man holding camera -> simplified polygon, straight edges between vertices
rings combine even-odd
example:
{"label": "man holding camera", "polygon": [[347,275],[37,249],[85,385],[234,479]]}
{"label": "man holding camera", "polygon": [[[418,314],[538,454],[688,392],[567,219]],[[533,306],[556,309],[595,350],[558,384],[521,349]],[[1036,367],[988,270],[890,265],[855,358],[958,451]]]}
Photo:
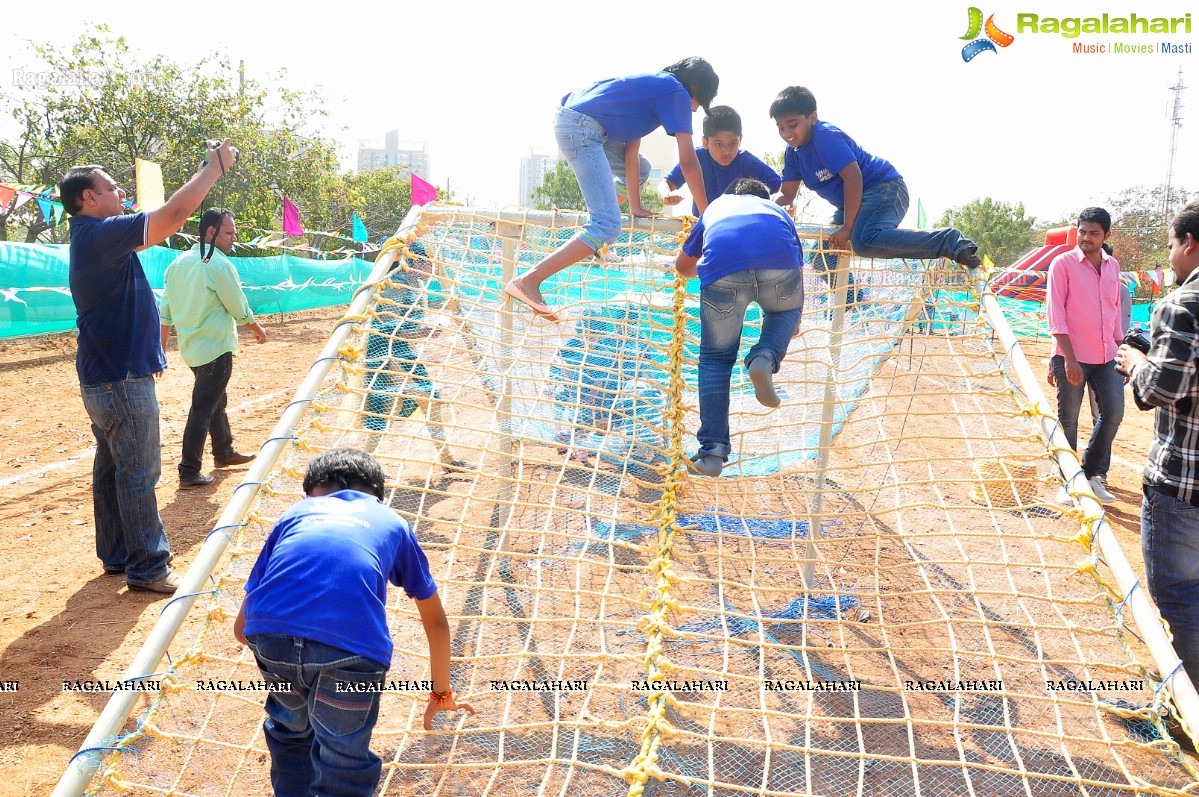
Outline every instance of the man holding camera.
{"label": "man holding camera", "polygon": [[1130,345],[1120,346],[1116,363],[1129,375],[1135,402],[1142,410],[1156,408],[1155,428],[1144,473],[1141,521],[1143,555],[1149,592],[1170,625],[1176,649],[1192,682],[1199,685],[1199,202],[1191,202],[1172,220],[1169,230],[1170,263],[1178,286],[1158,303],[1153,313],[1150,348],[1146,355]]}
{"label": "man holding camera", "polygon": [[169,566],[171,552],[158,511],[154,489],[160,475],[159,412],[154,382],[167,366],[159,338],[160,322],[156,301],[136,252],[160,242],[179,230],[203,200],[208,191],[236,161],[237,152],[229,141],[208,143],[209,161],[158,210],[124,215],[124,192],[100,166],[73,166],[59,182],[59,196],[70,217],[69,286],[77,311],[78,343],[76,363],[83,402],[97,442],[93,468],[93,496],[97,554],[107,574],[123,574],[130,590],[173,594],[181,582]]}
{"label": "man holding camera", "polygon": [[[1057,390],[1059,421],[1071,447],[1077,449],[1078,419],[1085,388],[1089,385],[1098,402],[1099,417],[1082,458],[1082,469],[1095,496],[1105,504],[1114,502],[1116,497],[1107,490],[1107,475],[1110,465],[1112,444],[1124,413],[1124,377],[1116,371],[1115,356],[1125,331],[1121,328],[1120,291],[1120,263],[1102,249],[1111,229],[1110,214],[1102,208],[1090,207],[1080,213],[1078,224],[1078,242],[1076,248],[1055,257],[1048,268],[1047,307],[1048,323],[1054,342],[1049,381]],[[1058,497],[1059,504],[1072,505],[1068,489],[1064,486]]]}

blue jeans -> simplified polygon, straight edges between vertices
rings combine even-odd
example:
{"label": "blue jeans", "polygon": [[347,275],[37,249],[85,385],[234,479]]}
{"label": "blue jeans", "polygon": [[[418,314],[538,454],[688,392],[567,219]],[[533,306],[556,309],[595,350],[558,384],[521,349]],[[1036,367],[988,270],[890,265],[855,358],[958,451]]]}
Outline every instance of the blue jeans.
{"label": "blue jeans", "polygon": [[1088,384],[1097,401],[1100,417],[1095,425],[1087,448],[1082,457],[1082,468],[1086,477],[1106,476],[1110,468],[1112,444],[1124,414],[1124,379],[1116,370],[1114,361],[1102,364],[1079,363],[1085,380],[1077,385],[1070,384],[1065,375],[1064,356],[1056,355],[1050,361],[1055,376],[1058,406],[1058,418],[1070,446],[1077,450],[1078,420],[1085,390]]}
{"label": "blue jeans", "polygon": [[[625,161],[625,143],[609,139],[604,144],[604,150],[610,169],[618,184],[627,189],[627,179]],[[639,153],[639,159],[640,179],[639,186],[643,187],[649,179],[652,166],[650,162],[644,155]]]}
{"label": "blue jeans", "polygon": [[160,475],[161,463],[159,428],[159,406],[156,398],[154,378],[149,376],[81,387],[81,394],[96,440],[96,452],[93,465],[93,496],[97,554],[106,569],[113,572],[124,570],[127,582],[135,584],[149,584],[169,574],[170,547],[159,514],[154,490]]}
{"label": "blue jeans", "polygon": [[739,351],[746,310],[750,302],[757,302],[763,311],[760,339],[749,351],[744,361],[746,368],[758,355],[770,359],[773,374],[777,372],[800,321],[804,298],[801,268],[791,269],[750,269],[727,275],[701,289],[701,341],[698,368],[698,385],[701,423],[697,436],[700,446],[697,457],[715,455],[726,461],[731,451],[728,415],[729,411],[731,373]]}
{"label": "blue jeans", "polygon": [[622,219],[612,172],[604,147],[607,136],[601,125],[594,119],[575,110],[559,106],[555,120],[555,134],[560,150],[567,160],[577,179],[590,217],[578,237],[597,250],[604,244],[615,242],[620,235]]}
{"label": "blue jeans", "polygon": [[311,794],[334,797],[373,796],[381,774],[381,759],[369,750],[370,740],[378,716],[380,693],[347,691],[344,687],[365,683],[382,684],[388,669],[382,664],[335,647],[300,637],[254,634],[247,639],[266,681],[290,685],[290,692],[269,692],[265,706],[267,717],[263,725],[266,742],[271,755],[271,779],[275,797],[307,797]]}
{"label": "blue jeans", "polygon": [[202,463],[203,448],[206,437],[211,437],[211,446],[214,457],[228,457],[233,451],[233,438],[226,411],[227,405],[227,386],[231,377],[233,358],[232,352],[226,352],[211,362],[191,369],[195,376],[191,403],[182,441],[182,456],[179,466],[180,476],[185,478],[199,475]]}
{"label": "blue jeans", "polygon": [[[930,259],[941,257],[954,258],[963,250],[975,245],[958,230],[953,228],[926,231],[897,229],[909,208],[909,197],[906,185],[901,177],[871,186],[865,190],[851,236],[852,250],[861,257]],[[818,253],[813,263],[814,270],[821,272],[835,269],[838,256]],[[844,209],[838,209],[831,220],[834,225],[842,225],[844,218]]]}
{"label": "blue jeans", "polygon": [[1185,670],[1193,683],[1199,683],[1199,508],[1177,498],[1147,487],[1143,498],[1141,520],[1142,546],[1148,590],[1172,630],[1175,650],[1184,663]]}

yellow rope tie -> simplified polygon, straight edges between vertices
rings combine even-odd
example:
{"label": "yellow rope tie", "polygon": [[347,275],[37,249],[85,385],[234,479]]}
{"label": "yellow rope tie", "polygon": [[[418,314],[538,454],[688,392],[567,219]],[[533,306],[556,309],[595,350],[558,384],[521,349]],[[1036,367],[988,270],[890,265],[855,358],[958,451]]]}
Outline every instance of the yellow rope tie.
{"label": "yellow rope tie", "polygon": [[[643,622],[647,635],[645,665],[648,681],[659,681],[674,668],[664,652],[666,637],[675,633],[668,620],[668,613],[679,613],[681,608],[670,592],[676,580],[672,567],[673,544],[679,529],[677,522],[679,489],[685,474],[684,456],[682,451],[683,403],[683,340],[686,320],[685,301],[685,279],[676,277],[674,289],[674,330],[669,352],[669,410],[665,419],[671,434],[667,446],[668,461],[661,498],[652,519],[659,526],[659,550],[650,570],[656,577],[656,590],[650,613]],[[641,750],[622,774],[630,783],[628,797],[641,797],[650,777],[663,781],[666,775],[657,765],[658,751],[663,740],[673,735],[674,730],[666,718],[667,707],[678,707],[670,694],[660,690],[649,693],[647,700],[647,723],[641,735]]]}
{"label": "yellow rope tie", "polygon": [[363,358],[365,354],[365,346],[358,345],[347,341],[341,348],[338,353],[340,357],[351,362],[359,360]]}

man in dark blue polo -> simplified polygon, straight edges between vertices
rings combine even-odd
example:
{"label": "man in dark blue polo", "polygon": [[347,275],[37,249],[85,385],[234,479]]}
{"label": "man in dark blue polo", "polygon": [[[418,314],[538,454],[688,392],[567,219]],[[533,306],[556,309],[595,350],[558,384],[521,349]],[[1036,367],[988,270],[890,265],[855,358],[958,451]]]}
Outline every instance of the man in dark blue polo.
{"label": "man in dark blue polo", "polygon": [[171,552],[158,511],[154,489],[160,475],[159,412],[153,380],[167,367],[159,336],[160,321],[155,298],[136,253],[175,234],[198,207],[209,190],[236,160],[236,151],[227,139],[224,143],[209,142],[209,162],[162,207],[147,213],[124,215],[124,192],[100,166],[80,166],[70,169],[59,183],[59,196],[71,219],[69,285],[77,311],[78,347],[76,363],[83,401],[97,442],[93,470],[93,495],[97,553],[107,574],[124,574],[130,590],[173,593],[181,582],[169,566]]}

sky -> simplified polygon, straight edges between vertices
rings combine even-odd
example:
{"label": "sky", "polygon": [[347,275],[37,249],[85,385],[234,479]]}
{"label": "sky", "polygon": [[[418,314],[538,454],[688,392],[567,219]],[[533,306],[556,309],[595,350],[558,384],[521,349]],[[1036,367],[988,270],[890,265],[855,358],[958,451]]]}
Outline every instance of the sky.
{"label": "sky", "polygon": [[[342,145],[344,165],[352,169],[360,139],[381,141],[387,130],[399,129],[401,140],[427,143],[434,181],[475,204],[501,207],[517,200],[521,156],[531,148],[553,154],[552,114],[562,95],[603,78],[655,71],[688,55],[704,56],[721,77],[716,103],[734,106],[744,119],[743,148],[760,155],[783,148],[767,109],[780,88],[798,83],[814,91],[820,119],[841,127],[865,149],[892,162],[907,181],[913,202],[906,224],[913,227],[918,197],[934,221],[944,210],[983,197],[1017,203],[1043,222],[1065,219],[1131,186],[1164,184],[1168,171],[1174,84],[1183,69],[1182,125],[1178,130],[1173,185],[1199,189],[1199,8],[1190,24],[1193,33],[1082,34],[1073,39],[1043,30],[1047,19],[1118,17],[1180,18],[1195,6],[1180,0],[1103,1],[1023,0],[977,6],[1014,40],[965,62],[970,3],[935,0],[917,4],[847,1],[821,4],[749,1],[686,4],[612,0],[600,6],[532,0],[522,2],[358,3],[345,7],[262,4],[248,0],[233,6],[192,6],[174,20],[143,4],[56,3],[52,15],[27,3],[7,10],[0,38],[0,92],[20,94],[20,70],[37,69],[28,41],[67,47],[89,23],[105,23],[140,55],[165,54],[186,65],[217,52],[245,62],[248,77],[265,79],[284,68],[288,85],[321,88],[330,116],[324,134]],[[1112,44],[1161,46],[1164,41],[1192,52],[1114,53]],[[1018,15],[1037,15],[1037,31],[1018,29]],[[1107,46],[1105,53],[1074,53],[1074,44]],[[0,119],[0,133],[12,133],[11,120]]]}

